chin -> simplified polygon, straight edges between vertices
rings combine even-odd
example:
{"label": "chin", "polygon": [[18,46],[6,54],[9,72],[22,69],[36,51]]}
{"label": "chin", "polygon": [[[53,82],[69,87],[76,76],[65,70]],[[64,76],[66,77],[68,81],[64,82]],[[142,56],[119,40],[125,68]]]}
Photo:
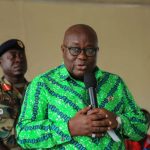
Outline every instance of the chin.
{"label": "chin", "polygon": [[16,72],[15,71],[14,76],[19,76],[17,77],[21,76],[24,76],[24,73],[20,72]]}
{"label": "chin", "polygon": [[85,72],[80,72],[82,71],[78,72],[77,72],[73,74],[74,78],[77,79],[83,80]]}

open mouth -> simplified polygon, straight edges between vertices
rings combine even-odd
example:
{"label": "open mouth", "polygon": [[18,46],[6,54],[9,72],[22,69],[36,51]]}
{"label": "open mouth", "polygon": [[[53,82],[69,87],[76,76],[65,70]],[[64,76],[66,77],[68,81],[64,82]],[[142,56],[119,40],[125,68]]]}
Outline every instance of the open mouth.
{"label": "open mouth", "polygon": [[14,65],[14,70],[18,71],[19,69],[19,71],[23,69],[23,66],[21,65],[16,65],[15,67]]}
{"label": "open mouth", "polygon": [[14,69],[21,69],[23,67],[19,65],[18,66],[14,66]]}
{"label": "open mouth", "polygon": [[87,69],[87,65],[83,64],[78,64],[77,67],[77,69],[82,71],[83,69],[83,71]]}

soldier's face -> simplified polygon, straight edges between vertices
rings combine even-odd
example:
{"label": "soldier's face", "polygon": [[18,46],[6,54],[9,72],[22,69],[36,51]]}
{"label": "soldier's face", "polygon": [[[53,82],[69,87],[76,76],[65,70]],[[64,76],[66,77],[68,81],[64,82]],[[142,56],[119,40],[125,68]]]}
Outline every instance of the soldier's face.
{"label": "soldier's face", "polygon": [[12,49],[8,51],[3,54],[0,59],[0,64],[3,71],[4,75],[11,76],[9,77],[24,75],[26,73],[27,69],[27,63],[26,56],[24,51],[20,51],[13,49]]}

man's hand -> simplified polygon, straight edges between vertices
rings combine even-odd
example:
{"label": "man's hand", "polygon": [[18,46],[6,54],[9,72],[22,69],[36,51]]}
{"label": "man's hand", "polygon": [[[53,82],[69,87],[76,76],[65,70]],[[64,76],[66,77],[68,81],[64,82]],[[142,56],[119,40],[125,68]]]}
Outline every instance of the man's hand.
{"label": "man's hand", "polygon": [[[109,129],[111,120],[110,121],[107,114],[106,116],[106,112],[101,111],[101,109],[95,109],[91,110],[91,107],[86,107],[77,113],[73,118],[69,120],[69,124],[68,124],[71,136],[91,136],[93,133],[97,136],[95,137],[100,137]],[[111,116],[111,113],[108,115]]]}
{"label": "man's hand", "polygon": [[103,109],[97,108],[93,109],[91,109],[88,113],[88,115],[95,114],[99,115],[103,115],[106,117],[102,119],[101,119],[99,126],[100,127],[104,126],[109,123],[108,128],[108,130],[117,128],[118,124],[117,120],[116,119],[117,115],[116,117],[116,113],[115,115],[114,113],[102,108]]}

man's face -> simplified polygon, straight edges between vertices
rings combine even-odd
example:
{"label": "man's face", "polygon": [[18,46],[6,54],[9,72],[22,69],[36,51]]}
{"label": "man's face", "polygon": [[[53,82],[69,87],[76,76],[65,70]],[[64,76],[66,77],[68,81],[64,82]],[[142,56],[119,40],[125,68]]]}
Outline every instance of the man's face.
{"label": "man's face", "polygon": [[93,38],[94,35],[88,32],[82,31],[81,29],[81,32],[73,32],[69,33],[65,39],[63,44],[61,48],[63,53],[64,62],[68,70],[73,77],[79,79],[83,79],[85,72],[92,72],[96,65],[97,50],[94,56],[87,56],[86,52],[82,50],[80,54],[76,56],[72,55],[69,51],[68,47],[76,47],[81,49],[90,48],[97,48],[97,40],[94,36]]}
{"label": "man's face", "polygon": [[8,51],[3,54],[0,59],[0,64],[2,68],[4,75],[12,77],[18,76],[22,75],[20,76],[24,76],[25,72],[26,74],[27,69],[27,65],[26,56],[24,51],[20,51],[13,49],[12,49]]}

